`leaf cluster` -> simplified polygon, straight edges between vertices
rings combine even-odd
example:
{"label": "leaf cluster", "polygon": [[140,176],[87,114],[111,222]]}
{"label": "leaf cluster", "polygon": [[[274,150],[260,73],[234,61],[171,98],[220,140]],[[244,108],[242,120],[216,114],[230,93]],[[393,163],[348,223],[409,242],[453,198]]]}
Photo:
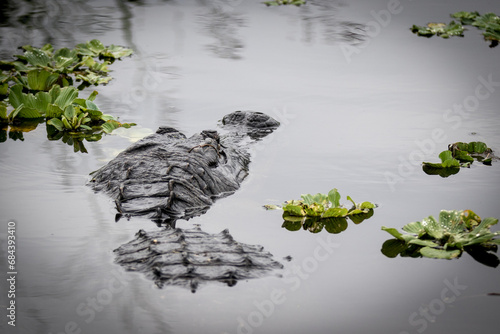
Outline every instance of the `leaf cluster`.
{"label": "leaf cluster", "polygon": [[266,205],[266,209],[282,209],[284,222],[283,226],[289,230],[296,230],[303,228],[315,233],[320,232],[324,226],[329,233],[339,233],[347,228],[347,218],[351,219],[356,225],[373,216],[373,210],[377,205],[367,201],[360,203],[355,203],[349,195],[346,199],[351,202],[352,206],[348,208],[340,204],[341,196],[337,189],[333,189],[327,194],[319,193],[315,195],[307,194],[302,194],[301,199],[286,201],[282,207],[274,205]]}
{"label": "leaf cluster", "polygon": [[435,35],[439,36],[443,38],[448,38],[451,36],[459,36],[463,37],[464,27],[459,23],[454,22],[456,21],[452,21],[448,24],[442,23],[428,23],[427,26],[422,26],[412,25],[411,31],[419,36],[427,37],[431,37]]}
{"label": "leaf cluster", "polygon": [[472,25],[483,31],[484,40],[491,42],[490,47],[494,47],[497,46],[500,39],[500,19],[495,13],[487,13],[481,16],[477,11],[471,12],[460,11],[450,15],[451,17],[459,20],[460,22],[451,21],[449,24],[441,23],[430,23],[426,26],[420,26],[414,25],[411,27],[411,31],[419,36],[430,37],[436,35],[444,38],[448,38],[451,36],[463,36],[464,29],[463,25]]}
{"label": "leaf cluster", "polygon": [[278,0],[276,1],[266,1],[262,3],[266,4],[264,5],[271,6],[292,5],[299,6],[307,4],[305,0]]}
{"label": "leaf cluster", "polygon": [[448,150],[444,151],[439,154],[439,158],[441,159],[441,163],[437,163],[423,162],[423,168],[424,172],[430,175],[438,175],[445,177],[458,173],[461,167],[470,167],[474,160],[474,158],[486,165],[491,165],[493,157],[492,150],[483,142],[472,142],[468,143],[460,142],[448,145]]}
{"label": "leaf cluster", "polygon": [[95,91],[86,99],[78,97],[78,90],[74,87],[68,86],[62,88],[55,84],[48,92],[40,91],[35,94],[23,92],[22,84],[12,86],[8,101],[14,109],[8,116],[5,108],[0,108],[0,118],[6,119],[12,123],[16,117],[24,119],[30,119],[46,117],[48,125],[52,125],[59,131],[68,131],[73,132],[86,130],[91,132],[95,126],[99,128],[98,129],[108,133],[120,126],[129,127],[136,124],[132,123],[121,124],[112,116],[104,114],[100,111],[97,105],[93,102],[98,93]]}
{"label": "leaf cluster", "polygon": [[[131,55],[132,50],[113,45],[106,47],[99,41],[95,39],[86,43],[78,44],[74,49],[62,48],[56,51],[49,43],[40,48],[29,46],[23,46],[24,54],[15,56],[18,60],[12,61],[0,61],[0,99],[0,123],[14,124],[40,118],[46,119],[49,126],[60,132],[67,132],[77,141],[84,137],[94,140],[98,133],[109,133],[119,127],[131,127],[135,123],[121,123],[112,116],[103,114],[94,102],[98,91],[94,91],[87,99],[78,98],[79,90],[91,85],[107,84],[112,78],[108,74],[108,66],[116,59]],[[73,84],[80,81],[81,83],[76,89]]]}
{"label": "leaf cluster", "polygon": [[[86,43],[78,44],[74,49],[62,48],[55,51],[51,44],[47,44],[40,48],[27,45],[22,47],[25,52],[21,55],[14,55],[17,59],[13,61],[0,61],[1,72],[0,77],[0,93],[8,95],[9,82],[20,84],[27,90],[48,91],[55,83],[62,87],[73,86],[75,82],[81,82],[77,89],[82,89],[91,85],[107,84],[112,78],[108,76],[109,70],[108,66],[115,60],[132,54],[132,50],[113,45],[106,47],[99,41],[95,39]],[[33,76],[34,70],[44,77]]]}
{"label": "leaf cluster", "polygon": [[341,195],[335,187],[327,194],[323,194],[319,193],[315,195],[307,194],[302,194],[300,200],[291,200],[285,202],[282,208],[285,213],[292,216],[305,217],[319,217],[323,218],[338,217],[345,217],[355,215],[361,213],[366,213],[371,209],[376,208],[375,204],[369,202],[355,203],[349,195],[347,199],[354,205],[349,209],[340,204]]}
{"label": "leaf cluster", "polygon": [[500,236],[500,232],[491,232],[490,227],[498,223],[498,219],[492,218],[487,218],[483,220],[471,210],[458,211],[454,210],[442,210],[437,221],[432,215],[419,222],[413,222],[406,225],[401,229],[408,233],[404,234],[395,229],[382,226],[382,229],[392,235],[396,239],[389,239],[382,245],[382,253],[388,257],[396,257],[398,254],[402,256],[448,259],[459,258],[464,251],[469,252],[476,260],[480,259],[476,255],[482,255],[480,262],[489,265],[497,266],[499,262],[498,258],[492,253],[497,251],[500,240],[495,237]]}
{"label": "leaf cluster", "polygon": [[500,17],[492,12],[481,15],[476,11],[474,12],[462,12],[453,13],[451,16],[460,20],[463,25],[471,25],[476,27],[479,29],[484,31],[483,34],[485,40],[491,42],[490,47],[494,47],[497,46],[500,39]]}

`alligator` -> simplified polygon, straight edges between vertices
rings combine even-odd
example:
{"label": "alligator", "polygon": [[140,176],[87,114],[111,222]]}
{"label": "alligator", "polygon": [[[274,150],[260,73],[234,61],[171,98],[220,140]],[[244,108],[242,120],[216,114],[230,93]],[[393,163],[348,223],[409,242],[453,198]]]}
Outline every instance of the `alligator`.
{"label": "alligator", "polygon": [[248,167],[250,160],[248,145],[266,136],[279,126],[279,122],[267,115],[259,112],[245,111],[237,111],[223,117],[221,128],[225,133],[212,130],[205,130],[188,138],[176,129],[169,127],[161,127],[153,134],[144,138],[123,151],[106,165],[91,174],[90,186],[97,191],[103,191],[114,198],[118,213],[117,220],[124,216],[145,216],[154,220],[159,224],[169,224],[174,226],[177,219],[188,219],[205,213],[215,200],[234,193],[248,174]]}
{"label": "alligator", "polygon": [[186,220],[205,213],[215,200],[229,195],[236,191],[248,173],[248,167],[250,160],[249,145],[261,139],[276,129],[280,125],[277,121],[263,113],[247,111],[237,111],[223,117],[221,127],[223,134],[213,130],[205,130],[188,138],[178,130],[168,127],[160,127],[156,133],[145,138],[132,145],[103,167],[93,173],[89,184],[95,191],[104,191],[114,198],[118,212],[117,220],[124,216],[145,216],[154,220],[161,229],[154,231],[139,230],[135,239],[115,249],[117,263],[130,271],[143,272],[161,288],[165,285],[186,286],[194,293],[201,282],[223,282],[232,287],[238,280],[261,277],[283,266],[260,246],[248,245],[235,241],[227,229],[216,235],[203,232],[199,226],[192,229],[176,228],[176,221],[180,219]]}
{"label": "alligator", "polygon": [[189,288],[194,294],[201,283],[212,282],[221,282],[233,287],[240,280],[263,277],[274,270],[283,268],[282,264],[274,260],[271,253],[265,252],[262,246],[249,245],[235,241],[227,229],[217,234],[210,234],[203,231],[198,225],[191,229],[172,228],[158,231],[148,232],[141,230],[137,233],[135,239],[114,250],[117,255],[116,261],[130,271],[144,272],[160,288],[167,284]]}

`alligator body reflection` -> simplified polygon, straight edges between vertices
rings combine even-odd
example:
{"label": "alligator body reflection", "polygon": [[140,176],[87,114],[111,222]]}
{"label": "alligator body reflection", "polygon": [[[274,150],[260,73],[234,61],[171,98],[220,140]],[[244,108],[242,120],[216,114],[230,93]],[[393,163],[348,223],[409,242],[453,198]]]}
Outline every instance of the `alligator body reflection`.
{"label": "alligator body reflection", "polygon": [[176,285],[188,287],[194,294],[200,283],[214,281],[222,282],[230,286],[235,285],[238,280],[262,277],[269,274],[275,269],[279,269],[283,266],[274,260],[271,254],[264,251],[263,247],[245,244],[235,241],[227,229],[218,234],[209,234],[203,231],[198,227],[191,229],[169,229],[152,232],[141,230],[137,233],[135,239],[115,250],[117,257],[117,262],[128,270],[142,272],[156,283],[160,288],[166,285]]}
{"label": "alligator body reflection", "polygon": [[142,215],[172,224],[176,219],[188,219],[206,212],[216,199],[233,193],[247,175],[249,160],[248,145],[267,135],[280,125],[277,121],[263,113],[246,111],[238,111],[225,116],[222,121],[222,128],[230,132],[220,136],[217,131],[206,130],[189,138],[173,128],[162,127],[154,134],[143,139],[129,147],[106,165],[94,173],[90,185],[94,190],[106,192],[113,197],[120,215]]}
{"label": "alligator body reflection", "polygon": [[221,135],[215,131],[203,131],[188,138],[173,128],[160,128],[156,133],[141,140],[124,151],[106,165],[94,173],[90,186],[97,191],[104,191],[113,197],[119,212],[118,217],[141,215],[155,220],[158,225],[167,225],[159,230],[148,232],[140,229],[135,239],[115,249],[116,261],[128,270],[142,272],[152,279],[160,288],[166,285],[177,285],[189,287],[194,293],[200,283],[218,281],[233,286],[238,280],[262,277],[281,267],[261,246],[248,245],[235,241],[226,229],[218,234],[208,234],[197,227],[193,229],[174,228],[178,219],[189,219],[205,212],[217,198],[224,197],[236,191],[247,174],[250,157],[248,146],[267,135],[279,126],[278,121],[260,112],[238,111],[225,116],[222,121],[222,127],[225,133]]}

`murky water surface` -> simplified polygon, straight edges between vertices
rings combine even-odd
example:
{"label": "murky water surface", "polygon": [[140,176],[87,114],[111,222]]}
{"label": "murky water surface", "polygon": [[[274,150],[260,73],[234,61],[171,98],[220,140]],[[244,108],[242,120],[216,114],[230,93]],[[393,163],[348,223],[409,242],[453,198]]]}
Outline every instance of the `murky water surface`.
{"label": "murky water surface", "polygon": [[[267,7],[258,1],[91,1],[9,2],[1,12],[10,19],[1,27],[2,59],[9,57],[18,45],[52,43],[57,47],[69,46],[98,37],[104,44],[128,45],[136,50],[135,55],[112,65],[114,81],[105,87],[99,87],[98,107],[139,126],[85,145],[89,154],[73,153],[72,147],[60,141],[48,141],[44,124],[23,135],[24,140],[8,139],[0,145],[2,277],[6,275],[6,223],[12,219],[17,225],[16,327],[6,326],[7,282],[2,278],[2,333],[453,333],[494,332],[498,326],[499,297],[486,295],[500,292],[499,270],[482,265],[466,254],[456,261],[384,257],[380,245],[391,236],[379,229],[384,225],[399,228],[445,209],[471,209],[483,217],[500,217],[500,163],[490,167],[477,164],[448,178],[426,175],[420,168],[421,161],[437,161],[437,155],[454,141],[484,141],[495,151],[500,152],[500,85],[499,48],[489,49],[477,29],[468,30],[465,38],[419,38],[409,32],[410,25],[449,20],[449,13],[461,10],[500,13],[498,1],[401,1],[392,14],[385,10],[395,1],[309,1],[306,7]],[[285,265],[281,275],[240,282],[231,288],[219,283],[203,285],[196,293],[173,285],[159,289],[141,274],[126,272],[114,262],[113,249],[130,240],[139,229],[155,230],[155,224],[142,218],[114,222],[115,208],[108,196],[94,193],[85,186],[89,173],[103,165],[133,142],[163,125],[175,127],[189,135],[204,129],[213,129],[225,114],[241,109],[262,111],[278,119],[283,126],[255,148],[249,176],[237,193],[216,203],[205,215],[177,224],[184,229],[199,223],[206,232],[216,233],[228,228],[236,241],[261,245]],[[372,218],[339,234],[286,231],[279,212],[262,210],[262,205],[299,197],[301,193],[327,192],[334,187],[358,201],[369,200],[380,204]]]}

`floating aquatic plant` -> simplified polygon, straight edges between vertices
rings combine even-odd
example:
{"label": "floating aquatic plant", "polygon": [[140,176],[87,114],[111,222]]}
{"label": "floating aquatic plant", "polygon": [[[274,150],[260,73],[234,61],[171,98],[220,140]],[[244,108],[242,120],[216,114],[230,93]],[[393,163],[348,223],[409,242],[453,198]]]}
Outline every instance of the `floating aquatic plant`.
{"label": "floating aquatic plant", "polygon": [[442,210],[437,221],[432,215],[419,222],[413,222],[406,225],[401,229],[408,233],[403,234],[396,229],[382,226],[382,229],[392,235],[396,239],[390,239],[384,242],[381,252],[385,255],[392,258],[398,255],[405,257],[422,257],[445,259],[459,258],[465,250],[483,264],[496,267],[499,263],[499,259],[494,253],[498,250],[500,232],[491,232],[490,227],[498,223],[498,218],[487,218],[483,220],[471,210],[455,211]]}
{"label": "floating aquatic plant", "polygon": [[469,167],[474,161],[474,159],[481,162],[486,165],[491,165],[493,159],[497,158],[493,155],[493,151],[483,142],[472,142],[468,143],[458,142],[449,145],[447,150],[440,153],[439,156],[441,163],[437,163],[423,162],[423,171],[429,175],[438,175],[445,177],[458,173],[461,167]]}
{"label": "floating aquatic plant", "polygon": [[[14,55],[18,60],[10,61],[0,61],[0,82],[1,86],[0,93],[8,96],[8,83],[12,82],[23,85],[25,89],[41,91],[48,91],[55,84],[62,87],[72,85],[76,82],[82,82],[77,88],[82,89],[91,85],[107,84],[113,77],[108,76],[109,70],[108,66],[115,60],[132,54],[132,50],[113,45],[106,47],[99,41],[95,39],[84,44],[78,44],[74,49],[62,48],[55,51],[51,44],[47,44],[40,48],[27,45],[22,47],[25,51],[23,55]],[[42,80],[39,76],[42,76],[46,80]]]}
{"label": "floating aquatic plant", "polygon": [[439,36],[443,38],[448,38],[451,36],[463,36],[464,28],[460,23],[456,23],[455,21],[451,21],[449,24],[441,23],[429,23],[425,26],[421,26],[413,25],[411,29],[414,34],[415,32],[418,36],[431,37],[435,35]]}
{"label": "floating aquatic plant", "polygon": [[[0,61],[0,100],[0,123],[4,123],[2,131],[7,127],[11,128],[9,135],[13,139],[23,139],[22,134],[23,130],[33,130],[32,126],[24,128],[23,123],[35,124],[31,120],[42,119],[47,121],[49,135],[49,139],[59,137],[65,139],[72,135],[73,139],[66,142],[81,142],[82,138],[93,141],[102,136],[98,134],[109,133],[119,127],[129,128],[135,123],[121,123],[112,116],[102,113],[94,102],[98,91],[94,91],[87,99],[78,98],[79,90],[92,85],[106,84],[112,79],[108,74],[108,66],[117,59],[131,55],[132,50],[113,45],[106,47],[98,40],[94,40],[78,45],[73,49],[63,48],[56,50],[49,43],[40,48],[29,46],[23,46],[24,54],[14,56],[18,59],[14,61]],[[86,152],[83,146],[79,145],[75,150]],[[0,141],[6,141],[6,132],[1,135]],[[58,131],[66,134],[59,136],[53,134]],[[82,83],[76,88],[72,85],[76,82]]]}
{"label": "floating aquatic plant", "polygon": [[464,29],[463,25],[472,25],[483,31],[484,40],[491,42],[490,47],[494,47],[497,46],[500,39],[500,18],[495,13],[487,13],[481,16],[477,11],[473,12],[466,12],[462,11],[451,14],[451,17],[460,20],[460,22],[451,21],[449,24],[441,23],[430,23],[426,26],[421,26],[413,25],[411,31],[419,36],[430,37],[436,35],[444,38],[448,38],[451,36],[463,36]]}
{"label": "floating aquatic plant", "polygon": [[367,201],[360,203],[355,203],[349,195],[346,199],[353,204],[349,209],[340,204],[341,196],[337,189],[333,189],[327,194],[323,194],[319,193],[315,195],[307,194],[302,194],[300,200],[294,200],[286,201],[283,206],[273,205],[265,205],[265,209],[279,209],[283,210],[283,218],[285,221],[282,226],[293,231],[303,228],[315,233],[319,232],[324,228],[331,233],[339,233],[347,228],[347,218],[351,219],[356,225],[373,216],[373,210],[377,205]]}

